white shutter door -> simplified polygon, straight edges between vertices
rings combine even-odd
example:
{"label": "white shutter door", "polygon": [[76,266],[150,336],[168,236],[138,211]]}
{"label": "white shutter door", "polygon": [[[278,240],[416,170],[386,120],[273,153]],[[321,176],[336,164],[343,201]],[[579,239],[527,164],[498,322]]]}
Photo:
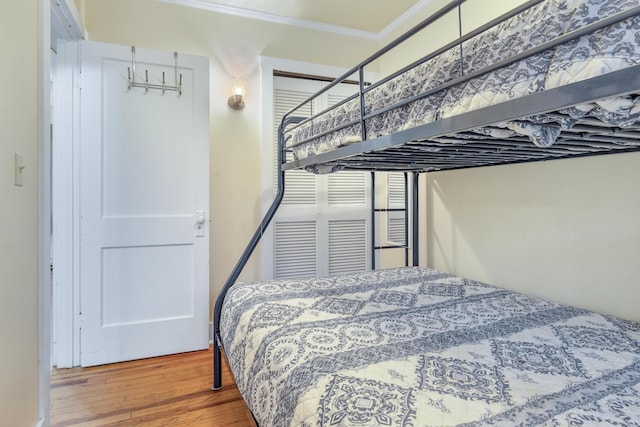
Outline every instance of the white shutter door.
{"label": "white shutter door", "polygon": [[388,242],[398,245],[405,245],[405,222],[404,217],[398,217],[398,213],[392,213],[396,215],[391,215],[388,220]]}
{"label": "white shutter door", "polygon": [[[287,171],[285,191],[285,196],[282,203],[283,206],[292,205],[317,205],[317,199],[316,176],[301,170]],[[295,90],[280,88],[276,86],[274,97],[274,165],[274,193],[277,186],[277,178],[276,174],[277,168],[277,149],[278,127],[283,117],[286,113],[309,97],[311,93],[311,91]],[[297,112],[298,115],[309,116],[314,112],[310,105]]]}
{"label": "white shutter door", "polygon": [[365,271],[367,267],[366,262],[368,251],[367,229],[368,217],[367,173],[363,172],[351,171],[341,171],[328,176],[327,197],[328,201],[325,211],[328,218],[328,273],[333,275]]}
{"label": "white shutter door", "polygon": [[291,171],[286,171],[285,195],[281,206],[285,207],[289,206],[293,207],[303,205],[314,207],[317,206],[317,187],[316,176],[303,170],[293,170]]}
{"label": "white shutter door", "polygon": [[405,188],[404,173],[398,172],[387,172],[388,190],[388,204],[390,208],[403,208],[405,203]]}
{"label": "white shutter door", "polygon": [[366,173],[354,171],[342,171],[328,175],[328,199],[329,205],[333,207],[342,206],[356,206],[365,207],[368,199],[366,194],[367,180]]}
{"label": "white shutter door", "polygon": [[[393,172],[387,174],[387,202],[389,208],[405,208],[405,188],[404,173]],[[405,245],[405,217],[404,212],[389,212],[387,216],[387,238],[388,242],[399,245]]]}
{"label": "white shutter door", "polygon": [[[318,215],[318,181],[317,176],[302,170],[294,170],[286,172],[284,198],[274,219],[273,260],[273,274],[275,279],[318,276],[317,257]],[[274,161],[273,165],[274,189],[275,193],[277,178],[277,130],[284,114],[305,100],[321,87],[315,82],[301,81],[297,79],[288,79],[280,77],[274,77]],[[315,110],[313,106],[308,106],[295,113],[301,116],[311,116]]]}
{"label": "white shutter door", "polygon": [[366,237],[367,231],[365,218],[356,220],[337,220],[329,221],[328,226],[329,242],[328,246],[329,250],[329,275],[335,275],[359,272],[363,272],[367,269],[366,260]]}
{"label": "white shutter door", "polygon": [[[274,219],[273,260],[273,276],[278,279],[284,278],[332,275],[365,270],[367,257],[369,253],[367,236],[369,211],[367,174],[363,172],[342,172],[326,175],[315,175],[302,170],[286,171],[285,197]],[[323,83],[315,81],[278,77],[274,79],[274,141],[277,141],[277,129],[284,114],[321,88]],[[327,95],[317,104],[302,111],[298,115],[309,115],[343,99],[348,94],[353,93],[354,88],[349,86]],[[274,179],[276,167],[274,159]]]}
{"label": "white shutter door", "polygon": [[317,226],[316,221],[294,221],[288,222],[282,221],[275,224],[275,239],[277,243],[275,253],[275,270],[274,274],[276,279],[317,276],[317,262]]}

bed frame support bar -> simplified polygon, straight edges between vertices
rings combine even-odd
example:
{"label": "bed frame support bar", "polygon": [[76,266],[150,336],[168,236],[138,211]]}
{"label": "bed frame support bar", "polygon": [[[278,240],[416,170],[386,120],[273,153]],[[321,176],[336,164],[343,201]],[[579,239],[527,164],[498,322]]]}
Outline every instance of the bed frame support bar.
{"label": "bed frame support bar", "polygon": [[285,186],[285,173],[282,167],[283,161],[285,157],[285,148],[284,131],[288,125],[297,123],[305,119],[300,117],[287,117],[281,123],[278,130],[277,173],[277,193],[270,207],[264,216],[261,222],[235,266],[220,292],[216,300],[214,307],[213,330],[213,383],[212,390],[219,390],[222,388],[221,357],[222,340],[220,334],[220,321],[222,305],[227,292],[231,286],[235,283],[259,242],[265,230],[268,226],[273,218],[284,196]]}
{"label": "bed frame support bar", "polygon": [[413,175],[412,184],[413,188],[412,193],[412,266],[419,266],[419,219],[419,178],[420,174],[414,171]]}

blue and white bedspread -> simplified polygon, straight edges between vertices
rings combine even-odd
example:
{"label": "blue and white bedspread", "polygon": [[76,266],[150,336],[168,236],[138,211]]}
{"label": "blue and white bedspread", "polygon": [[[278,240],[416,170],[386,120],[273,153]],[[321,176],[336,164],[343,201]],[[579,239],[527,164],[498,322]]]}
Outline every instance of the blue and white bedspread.
{"label": "blue and white bedspread", "polygon": [[640,426],[640,324],[546,301],[424,268],[408,267],[332,278],[249,283],[233,286],[225,299],[221,322],[222,340],[238,386],[261,427],[276,426],[509,426],[563,426],[572,425],[605,426]]}
{"label": "blue and white bedspread", "polygon": [[[496,70],[457,84],[383,113],[366,120],[367,138],[371,139],[528,95],[640,64],[640,16],[635,16],[595,32],[528,57]],[[404,73],[364,94],[365,115],[377,112],[463,76],[516,56],[594,22],[638,6],[640,0],[546,0],[483,33]],[[640,94],[630,94],[564,109],[552,115],[538,115],[524,118],[517,122],[499,122],[489,127],[472,130],[477,134],[477,141],[489,136],[500,139],[525,135],[535,146],[548,147],[555,143],[561,129],[571,128],[580,119],[591,118],[613,126],[632,126],[640,117]],[[361,124],[345,125],[360,118],[360,97],[327,112],[295,129],[289,142],[295,158],[300,159],[362,141]],[[469,135],[433,141],[462,144],[469,142]]]}

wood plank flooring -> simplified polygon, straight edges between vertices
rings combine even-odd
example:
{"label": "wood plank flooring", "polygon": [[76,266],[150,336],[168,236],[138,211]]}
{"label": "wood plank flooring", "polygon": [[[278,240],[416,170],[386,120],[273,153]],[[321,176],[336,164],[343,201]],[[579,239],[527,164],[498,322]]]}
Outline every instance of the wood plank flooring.
{"label": "wood plank flooring", "polygon": [[88,368],[54,369],[51,374],[51,427],[82,426],[86,427],[103,426],[141,426],[145,427],[158,426],[220,427],[224,426],[255,427],[253,420],[230,374],[225,359],[223,366],[223,389],[215,392],[211,390],[212,380],[212,349],[202,351]]}

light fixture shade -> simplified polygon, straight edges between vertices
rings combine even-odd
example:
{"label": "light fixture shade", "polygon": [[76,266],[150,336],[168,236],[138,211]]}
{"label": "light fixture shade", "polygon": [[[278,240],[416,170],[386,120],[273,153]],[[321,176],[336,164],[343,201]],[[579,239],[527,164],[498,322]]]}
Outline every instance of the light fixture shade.
{"label": "light fixture shade", "polygon": [[235,80],[232,85],[232,95],[237,95],[244,96],[246,93],[246,87],[243,81],[241,80]]}
{"label": "light fixture shade", "polygon": [[245,105],[243,97],[246,93],[246,88],[244,82],[240,80],[235,80],[232,85],[231,91],[231,95],[228,99],[228,104],[232,109],[237,110],[243,109]]}

